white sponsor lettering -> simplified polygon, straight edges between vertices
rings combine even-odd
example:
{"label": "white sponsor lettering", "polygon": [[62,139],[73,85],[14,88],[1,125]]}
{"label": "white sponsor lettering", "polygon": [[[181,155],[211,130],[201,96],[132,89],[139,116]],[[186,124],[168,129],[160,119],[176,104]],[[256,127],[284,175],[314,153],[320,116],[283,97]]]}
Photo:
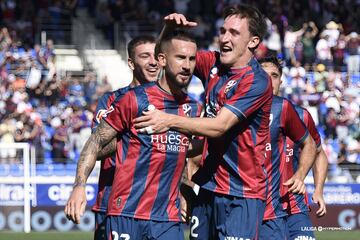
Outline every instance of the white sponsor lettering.
{"label": "white sponsor lettering", "polygon": [[185,152],[187,148],[189,145],[189,141],[188,137],[185,136],[173,131],[168,131],[168,133],[162,134],[155,134],[151,135],[151,141],[156,147],[159,151],[163,152],[167,151],[180,152]]}
{"label": "white sponsor lettering", "polygon": [[286,149],[286,162],[290,162],[290,158],[292,157],[294,153],[293,148],[290,148],[289,144],[287,144]]}
{"label": "white sponsor lettering", "polygon": [[250,240],[250,238],[238,237],[230,236],[226,236],[225,239],[228,240]]}
{"label": "white sponsor lettering", "polygon": [[[0,184],[0,200],[2,205],[17,205],[24,200],[24,189],[23,185],[16,185]],[[32,186],[29,190],[30,196],[31,200],[34,193],[33,194],[33,189]]]}
{"label": "white sponsor lettering", "polygon": [[298,236],[293,240],[314,240],[316,239],[310,236]]}
{"label": "white sponsor lettering", "polygon": [[[66,202],[70,195],[72,191],[72,186],[70,185],[61,184],[59,185],[54,185],[49,187],[48,192],[48,196],[50,200],[58,202],[59,201],[60,202],[64,201]],[[86,187],[86,196],[88,201],[93,199],[95,196],[95,190],[93,186],[89,185],[87,186]]]}

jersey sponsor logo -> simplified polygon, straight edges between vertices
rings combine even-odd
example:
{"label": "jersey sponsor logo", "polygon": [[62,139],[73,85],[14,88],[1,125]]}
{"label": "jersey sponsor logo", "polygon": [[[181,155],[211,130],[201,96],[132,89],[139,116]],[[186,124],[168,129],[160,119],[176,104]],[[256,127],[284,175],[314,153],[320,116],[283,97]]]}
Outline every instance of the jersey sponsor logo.
{"label": "jersey sponsor logo", "polygon": [[290,146],[291,145],[287,144],[286,149],[286,162],[290,162],[290,161],[294,154],[293,148],[290,148]]}
{"label": "jersey sponsor logo", "polygon": [[95,119],[99,124],[102,118],[106,118],[108,114],[112,112],[113,110],[114,112],[114,108],[115,107],[111,106],[107,109],[101,109],[97,112],[96,117]]}
{"label": "jersey sponsor logo", "polygon": [[190,116],[191,110],[192,109],[190,105],[188,104],[183,104],[182,106],[184,114],[187,116]]}
{"label": "jersey sponsor logo", "polygon": [[168,131],[167,133],[163,134],[155,134],[151,135],[151,141],[156,147],[159,151],[164,152],[170,151],[171,152],[185,152],[187,148],[189,145],[189,138],[174,131]]}
{"label": "jersey sponsor logo", "polygon": [[236,85],[237,81],[235,80],[230,80],[227,84],[224,91],[225,94],[229,92],[230,89]]}

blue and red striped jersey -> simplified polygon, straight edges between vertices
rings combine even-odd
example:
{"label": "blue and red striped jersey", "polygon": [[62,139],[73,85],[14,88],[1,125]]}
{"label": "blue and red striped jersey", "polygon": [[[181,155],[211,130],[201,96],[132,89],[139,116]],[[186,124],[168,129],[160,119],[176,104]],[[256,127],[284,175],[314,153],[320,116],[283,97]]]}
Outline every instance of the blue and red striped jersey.
{"label": "blue and red striped jersey", "polygon": [[[296,213],[309,211],[309,206],[307,193],[306,195],[298,194],[288,193],[286,188],[283,192],[284,196],[283,198],[284,200],[284,208],[287,210],[288,214],[296,214]],[[298,144],[294,143],[291,139],[287,139],[286,150],[288,154],[288,160],[286,161],[285,168],[283,176],[284,180],[285,181],[291,177],[295,173],[298,168],[300,157],[301,150]],[[321,139],[314,122],[309,112],[305,109],[299,106],[295,106],[296,111],[304,123],[315,142],[318,149],[321,145]]]}
{"label": "blue and red striped jersey", "polygon": [[142,115],[142,112],[154,107],[167,113],[181,116],[196,117],[200,116],[201,106],[186,95],[176,98],[165,91],[156,83],[149,83],[133,89],[115,100],[113,104],[113,110],[104,120],[120,133],[121,142],[117,146],[116,165],[113,184],[108,205],[108,215],[121,215],[145,220],[168,221],[180,221],[180,214],[179,185],[191,136],[185,135],[176,131],[170,130],[164,133],[150,135],[138,133],[133,126],[133,119]]}
{"label": "blue and red striped jersey", "polygon": [[[111,189],[115,167],[115,154],[111,157],[106,158],[101,161],[101,165],[98,184],[98,191],[96,201],[92,209],[93,211],[100,212],[106,212],[107,208],[108,201]],[[99,123],[101,119],[107,115],[111,110],[111,105],[116,98],[121,95],[125,94],[130,88],[128,85],[127,87],[121,88],[115,91],[105,93],[98,101],[95,114],[93,118],[92,125],[92,132],[94,132]]]}
{"label": "blue and red striped jersey", "polygon": [[264,220],[273,219],[288,215],[283,208],[281,196],[282,188],[281,176],[283,173],[287,159],[286,152],[286,138],[290,139],[298,144],[302,143],[308,135],[308,131],[297,113],[292,103],[288,100],[282,97],[274,96],[271,109],[270,120],[270,142],[266,144],[267,156],[266,162],[265,164],[268,175],[268,193],[266,203],[266,207],[264,216]]}
{"label": "blue and red striped jersey", "polygon": [[206,117],[215,117],[223,106],[233,112],[241,121],[221,137],[217,138],[207,138],[205,141],[202,166],[193,177],[193,181],[204,188],[208,190],[227,195],[249,198],[256,198],[265,200],[266,196],[266,174],[264,166],[265,156],[265,145],[268,140],[269,124],[269,119],[272,97],[272,85],[270,79],[255,59],[251,59],[248,65],[242,68],[226,68],[220,64],[219,56],[219,52],[198,52],[196,57],[197,65],[196,63],[195,73],[202,81],[205,88]]}

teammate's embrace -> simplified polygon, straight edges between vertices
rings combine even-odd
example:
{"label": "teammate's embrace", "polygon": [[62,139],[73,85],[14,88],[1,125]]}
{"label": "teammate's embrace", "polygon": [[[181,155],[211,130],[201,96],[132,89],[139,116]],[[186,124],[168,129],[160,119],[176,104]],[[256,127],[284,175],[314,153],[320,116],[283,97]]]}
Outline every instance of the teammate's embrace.
{"label": "teammate's embrace", "polygon": [[183,33],[177,32],[167,36],[162,40],[158,57],[160,66],[164,67],[164,73],[158,83],[150,83],[135,88],[120,96],[114,101],[113,108],[101,122],[86,144],[79,160],[75,185],[84,185],[95,163],[97,152],[113,138],[119,134],[121,141],[117,146],[115,174],[111,193],[108,202],[108,216],[106,220],[106,229],[107,239],[117,239],[122,236],[131,239],[183,239],[183,231],[180,223],[179,188],[179,183],[182,171],[185,164],[185,157],[190,144],[191,136],[174,131],[170,131],[160,134],[149,135],[137,133],[133,126],[133,119],[141,115],[143,111],[149,111],[157,109],[187,117],[195,117],[200,115],[201,107],[181,91],[189,82],[195,66],[196,43],[191,37]]}

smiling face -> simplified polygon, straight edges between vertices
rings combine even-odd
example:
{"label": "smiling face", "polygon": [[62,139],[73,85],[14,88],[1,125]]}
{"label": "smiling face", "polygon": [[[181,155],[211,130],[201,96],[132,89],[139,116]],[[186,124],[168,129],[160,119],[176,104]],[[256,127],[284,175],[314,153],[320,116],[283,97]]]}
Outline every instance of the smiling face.
{"label": "smiling face", "polygon": [[155,43],[144,43],[139,45],[134,48],[134,56],[128,59],[128,64],[130,69],[133,70],[134,78],[141,83],[156,81],[160,69],[158,64],[155,58]]}
{"label": "smiling face", "polygon": [[161,65],[165,70],[165,75],[169,85],[178,88],[182,88],[186,87],[189,83],[195,67],[195,59],[197,48],[196,43],[189,41],[176,39],[172,39],[165,45],[163,53],[159,54],[158,58]]}
{"label": "smiling face", "polygon": [[248,62],[252,56],[252,52],[248,48],[255,48],[260,41],[258,37],[251,36],[249,29],[248,22],[247,18],[242,18],[238,15],[231,15],[226,18],[223,25],[220,29],[219,41],[220,43],[220,59],[221,63],[229,67],[236,67],[243,66],[248,63]]}

